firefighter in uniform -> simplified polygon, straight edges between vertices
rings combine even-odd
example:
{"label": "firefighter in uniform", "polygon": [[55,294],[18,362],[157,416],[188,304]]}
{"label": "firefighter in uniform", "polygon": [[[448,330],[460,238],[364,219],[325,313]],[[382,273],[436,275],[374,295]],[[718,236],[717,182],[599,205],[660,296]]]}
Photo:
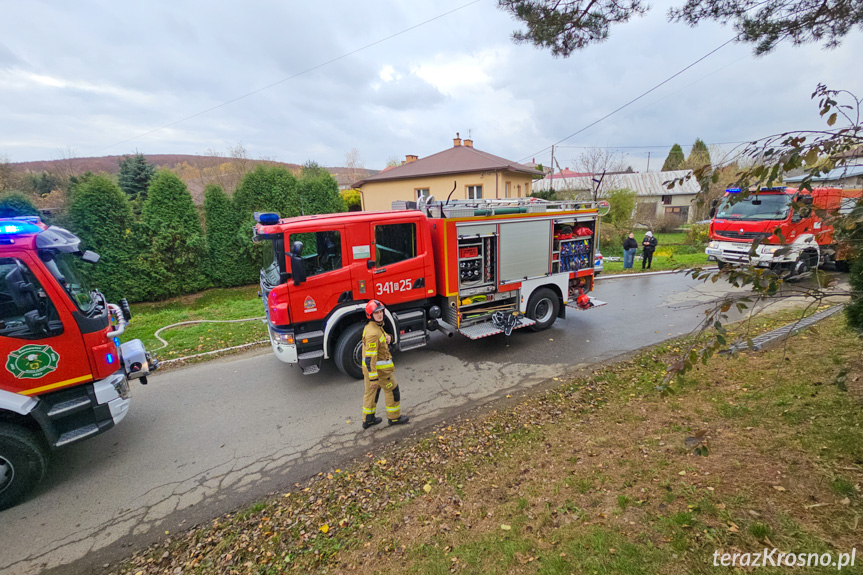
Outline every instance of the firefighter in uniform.
{"label": "firefighter in uniform", "polygon": [[400,414],[400,392],[394,376],[394,366],[389,348],[392,337],[384,331],[384,306],[379,300],[372,300],[365,307],[366,316],[370,320],[363,330],[363,370],[365,389],[363,404],[364,421],[361,426],[365,429],[382,422],[382,418],[376,417],[376,408],[381,389],[384,390],[387,417],[390,425],[404,424],[409,422],[409,417]]}

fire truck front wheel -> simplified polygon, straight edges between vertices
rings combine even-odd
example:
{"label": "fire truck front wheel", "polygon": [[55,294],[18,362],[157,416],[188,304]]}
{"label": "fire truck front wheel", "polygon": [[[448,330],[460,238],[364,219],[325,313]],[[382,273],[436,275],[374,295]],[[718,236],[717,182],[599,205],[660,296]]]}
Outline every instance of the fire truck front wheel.
{"label": "fire truck front wheel", "polygon": [[334,359],[337,368],[344,374],[357,379],[363,379],[362,366],[362,335],[365,324],[362,322],[357,322],[348,327],[339,337],[335,348]]}
{"label": "fire truck front wheel", "polygon": [[546,288],[540,288],[532,294],[528,302],[526,313],[527,317],[537,322],[529,327],[534,331],[541,331],[550,327],[555,321],[558,315],[560,308],[560,302],[556,293],[550,289]]}
{"label": "fire truck front wheel", "polygon": [[19,502],[26,494],[34,486],[43,478],[48,466],[48,456],[46,448],[36,436],[25,428],[9,424],[0,424],[0,511],[11,507]]}

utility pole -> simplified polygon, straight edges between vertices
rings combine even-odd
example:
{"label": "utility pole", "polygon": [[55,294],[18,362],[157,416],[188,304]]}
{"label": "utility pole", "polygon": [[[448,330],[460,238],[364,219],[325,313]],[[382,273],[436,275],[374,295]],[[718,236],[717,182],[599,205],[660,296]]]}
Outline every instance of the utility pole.
{"label": "utility pole", "polygon": [[553,179],[554,171],[554,145],[552,145],[551,150],[551,162],[550,166],[551,168],[551,177],[549,187],[550,191],[554,191],[553,185],[554,183]]}
{"label": "utility pole", "polygon": [[650,156],[650,150],[648,153],[647,164],[647,168],[646,172],[650,173],[649,172]]}

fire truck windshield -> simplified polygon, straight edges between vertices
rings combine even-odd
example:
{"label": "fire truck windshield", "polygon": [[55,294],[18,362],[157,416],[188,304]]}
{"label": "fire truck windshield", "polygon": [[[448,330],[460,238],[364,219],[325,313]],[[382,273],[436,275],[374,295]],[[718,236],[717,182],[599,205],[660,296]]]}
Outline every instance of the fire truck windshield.
{"label": "fire truck windshield", "polygon": [[715,218],[731,220],[785,220],[788,216],[792,199],[790,194],[754,194],[740,200],[734,195],[730,195],[725,198],[716,213]]}
{"label": "fire truck windshield", "polygon": [[79,309],[86,313],[92,312],[99,298],[81,269],[82,260],[79,254],[68,253],[46,250],[40,253],[46,267],[65,290]]}

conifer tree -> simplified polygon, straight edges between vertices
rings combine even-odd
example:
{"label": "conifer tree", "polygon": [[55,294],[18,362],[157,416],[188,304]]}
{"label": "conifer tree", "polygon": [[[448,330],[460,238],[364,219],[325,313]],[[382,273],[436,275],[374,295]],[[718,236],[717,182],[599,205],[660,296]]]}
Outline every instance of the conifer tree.
{"label": "conifer tree", "polygon": [[8,192],[0,195],[0,218],[5,217],[32,216],[39,216],[39,211],[29,198],[21,192]]}
{"label": "conifer tree", "polygon": [[141,223],[147,246],[140,256],[141,268],[146,276],[147,299],[157,299],[194,292],[208,285],[203,270],[203,262],[206,252],[206,244],[199,217],[186,185],[178,176],[166,170],[161,170],[152,178],[143,207]]}
{"label": "conifer tree", "polygon": [[120,188],[128,195],[130,199],[141,205],[146,201],[148,188],[151,180],[155,173],[155,167],[148,163],[144,155],[139,152],[132,156],[124,155],[122,159],[119,161],[120,169],[118,180]]}
{"label": "conifer tree", "polygon": [[709,151],[705,143],[699,138],[697,138],[693,145],[688,158],[685,163],[685,167],[691,169],[697,169],[707,165],[711,165],[711,160]]}
{"label": "conifer tree", "polygon": [[258,262],[245,262],[238,234],[240,227],[240,216],[231,200],[220,186],[212,184],[204,188],[205,200],[204,205],[208,254],[206,266],[206,274],[215,286],[226,287],[255,283],[258,276],[257,269]]}
{"label": "conifer tree", "polygon": [[314,167],[307,165],[302,168],[299,180],[299,194],[301,199],[303,212],[307,214],[337,213],[347,211],[347,207],[344,200],[339,193],[338,184],[332,175],[325,169],[318,167],[315,163]]}
{"label": "conifer tree", "polygon": [[662,171],[673,171],[681,169],[685,160],[684,154],[679,144],[675,143],[672,147],[662,167]]}
{"label": "conifer tree", "polygon": [[144,296],[143,281],[136,267],[136,258],[140,245],[134,232],[135,222],[129,199],[108,176],[91,174],[77,182],[73,199],[70,205],[67,225],[82,241],[84,249],[92,250],[101,256],[99,262],[92,267],[86,266],[85,271],[94,286],[105,294],[109,301],[115,302],[124,296],[131,301],[141,300]]}

